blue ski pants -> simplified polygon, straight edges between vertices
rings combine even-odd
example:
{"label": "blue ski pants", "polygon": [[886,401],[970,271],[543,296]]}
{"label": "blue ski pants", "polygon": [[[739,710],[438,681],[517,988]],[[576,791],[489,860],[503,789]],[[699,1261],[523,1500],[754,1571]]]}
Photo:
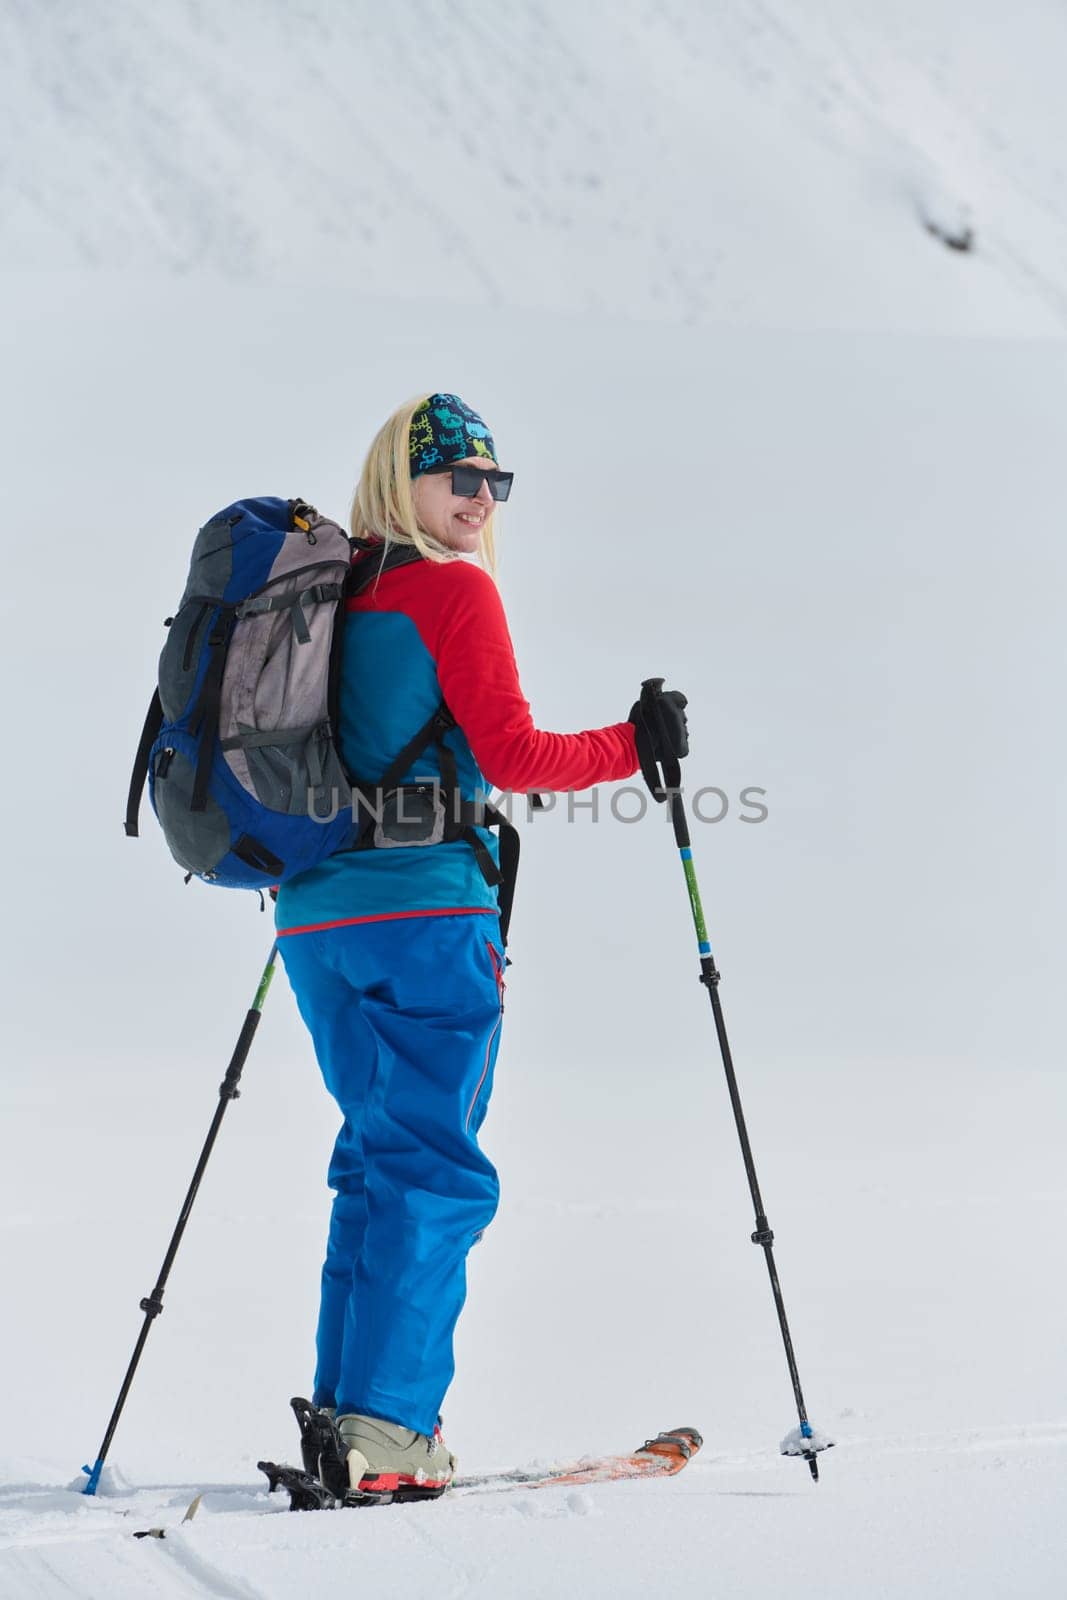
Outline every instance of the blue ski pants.
{"label": "blue ski pants", "polygon": [[490,1096],[503,1010],[504,954],[495,914],[405,916],[288,935],[279,944],[301,1015],[310,1030],[323,1077],[344,1118],[329,1167],[328,1184],[335,1191],[322,1276],[314,1402],[378,1417],[430,1435],[454,1371],[453,1334],[466,1294],[465,1255],[495,1215],[499,1192],[496,1172],[476,1140]]}

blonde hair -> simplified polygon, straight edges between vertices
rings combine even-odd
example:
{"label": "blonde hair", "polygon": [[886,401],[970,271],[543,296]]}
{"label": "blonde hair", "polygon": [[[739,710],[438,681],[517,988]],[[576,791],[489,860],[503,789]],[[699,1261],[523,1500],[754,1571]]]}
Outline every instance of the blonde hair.
{"label": "blonde hair", "polygon": [[[359,539],[374,537],[384,540],[386,553],[392,544],[413,545],[425,559],[436,562],[458,559],[459,553],[444,545],[419,525],[415,508],[410,463],[410,430],[413,417],[431,396],[424,394],[416,397],[399,408],[389,417],[372,442],[366,457],[352,503],[350,526],[352,535]],[[482,525],[477,554],[480,564],[492,575],[497,574],[493,526],[494,516],[491,512]]]}

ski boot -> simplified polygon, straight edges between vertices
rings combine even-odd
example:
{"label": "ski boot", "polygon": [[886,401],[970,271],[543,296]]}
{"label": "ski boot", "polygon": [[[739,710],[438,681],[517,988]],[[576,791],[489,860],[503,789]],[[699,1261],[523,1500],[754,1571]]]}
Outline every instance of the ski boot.
{"label": "ski boot", "polygon": [[336,1432],[346,1453],[347,1489],[343,1499],[347,1505],[399,1502],[436,1498],[444,1494],[452,1482],[455,1472],[455,1460],[445,1444],[438,1425],[430,1437],[383,1419],[357,1414],[349,1414],[337,1418]]}

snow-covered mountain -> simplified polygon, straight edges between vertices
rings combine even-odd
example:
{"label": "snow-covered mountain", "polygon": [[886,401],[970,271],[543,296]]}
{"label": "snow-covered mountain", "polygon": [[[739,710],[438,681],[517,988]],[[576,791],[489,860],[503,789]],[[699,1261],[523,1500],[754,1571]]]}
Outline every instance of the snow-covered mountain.
{"label": "snow-covered mountain", "polygon": [[[234,282],[334,283],[357,293],[723,324],[1036,334],[1066,327],[1067,190],[1059,109],[1067,17],[1053,0],[961,6],[956,0],[696,0],[503,0],[489,10],[477,0],[304,0],[298,5],[202,1],[8,0],[0,13],[4,130],[0,171],[0,259],[18,268],[219,275]],[[938,244],[925,223],[956,239],[973,230],[977,253],[961,261]]]}

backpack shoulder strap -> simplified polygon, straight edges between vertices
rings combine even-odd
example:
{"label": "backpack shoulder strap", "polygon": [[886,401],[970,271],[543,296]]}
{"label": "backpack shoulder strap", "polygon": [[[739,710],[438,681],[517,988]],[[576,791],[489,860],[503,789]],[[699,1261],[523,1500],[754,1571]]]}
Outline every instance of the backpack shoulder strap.
{"label": "backpack shoulder strap", "polygon": [[[458,724],[443,700],[432,715],[400,751],[378,781],[377,788],[386,792],[398,785],[403,775],[415,759],[421,755],[426,747],[432,743],[437,745],[442,765],[442,786],[453,791],[456,786],[456,779],[454,758],[443,742],[444,734]],[[446,770],[451,760],[451,770]]]}
{"label": "backpack shoulder strap", "polygon": [[351,540],[356,552],[365,552],[358,561],[354,562],[345,584],[346,596],[350,598],[358,594],[386,571],[424,559],[414,545],[394,544],[382,555],[377,554],[379,547],[360,540]]}
{"label": "backpack shoulder strap", "polygon": [[[427,745],[436,743],[441,767],[442,788],[450,795],[450,803],[457,808],[458,838],[463,838],[472,848],[486,881],[498,889],[502,942],[507,943],[520,851],[520,837],[518,831],[505,816],[494,808],[457,801],[458,785],[455,757],[444,741],[444,735],[458,724],[443,700],[435,712],[398,754],[378,782],[377,789],[386,791],[396,786],[406,770]],[[368,552],[354,563],[345,585],[346,597],[358,594],[386,570],[424,559],[414,546],[394,545],[380,558],[374,558],[378,547],[359,540],[351,540],[355,550]],[[500,867],[496,866],[476,831],[476,826],[497,826],[500,831]]]}

